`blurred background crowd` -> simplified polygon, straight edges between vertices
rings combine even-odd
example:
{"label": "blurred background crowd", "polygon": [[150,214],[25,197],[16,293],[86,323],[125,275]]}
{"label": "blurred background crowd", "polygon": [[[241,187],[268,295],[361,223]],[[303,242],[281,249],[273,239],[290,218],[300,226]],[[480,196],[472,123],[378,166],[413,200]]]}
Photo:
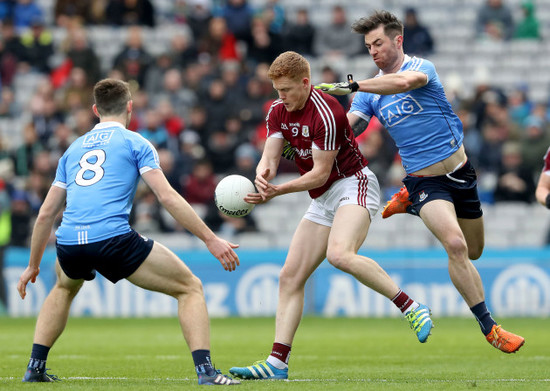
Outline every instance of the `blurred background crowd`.
{"label": "blurred background crowd", "polygon": [[[352,71],[356,79],[374,76],[374,68],[363,43],[363,37],[350,32],[351,22],[375,9],[385,8],[397,14],[405,23],[405,53],[431,59],[438,70],[452,105],[464,124],[466,151],[479,172],[481,199],[488,204],[502,202],[533,203],[535,184],[541,171],[544,153],[550,145],[547,75],[535,71],[530,65],[546,65],[539,49],[546,48],[545,29],[550,20],[537,15],[550,15],[550,2],[490,0],[477,1],[455,0],[397,1],[261,0],[0,0],[0,211],[0,245],[28,246],[32,223],[54,177],[57,161],[73,140],[91,129],[97,121],[91,112],[93,84],[107,76],[131,82],[135,109],[129,128],[143,135],[157,147],[164,172],[174,188],[193,204],[213,229],[243,232],[259,230],[252,215],[244,219],[225,219],[213,207],[213,192],[219,178],[236,172],[252,179],[266,134],[264,119],[269,106],[276,97],[266,71],[272,60],[282,51],[295,50],[310,59],[313,83],[342,81]],[[358,141],[384,189],[385,200],[399,187],[404,174],[394,144],[380,124],[374,119]],[[152,193],[140,186],[131,218],[134,228],[142,233],[181,231],[161,209]],[[294,172],[293,163],[282,161],[281,172]],[[493,65],[505,71],[495,83]],[[350,97],[338,97],[347,111]]]}

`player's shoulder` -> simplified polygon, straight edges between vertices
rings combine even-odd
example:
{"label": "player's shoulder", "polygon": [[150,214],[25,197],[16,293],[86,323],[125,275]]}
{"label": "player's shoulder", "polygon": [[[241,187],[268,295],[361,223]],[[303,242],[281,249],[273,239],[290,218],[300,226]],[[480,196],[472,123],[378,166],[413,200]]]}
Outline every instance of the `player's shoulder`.
{"label": "player's shoulder", "polygon": [[318,114],[322,116],[326,116],[328,111],[332,113],[337,117],[341,116],[345,117],[346,113],[343,107],[339,101],[333,96],[329,94],[313,89],[311,95],[310,99],[310,103],[314,109]]}
{"label": "player's shoulder", "polygon": [[414,56],[410,58],[405,67],[405,70],[413,70],[411,71],[418,70],[435,69],[435,65],[429,60],[425,58]]}
{"label": "player's shoulder", "polygon": [[270,104],[266,117],[268,118],[272,116],[275,116],[280,115],[284,107],[283,101],[280,99],[276,99]]}

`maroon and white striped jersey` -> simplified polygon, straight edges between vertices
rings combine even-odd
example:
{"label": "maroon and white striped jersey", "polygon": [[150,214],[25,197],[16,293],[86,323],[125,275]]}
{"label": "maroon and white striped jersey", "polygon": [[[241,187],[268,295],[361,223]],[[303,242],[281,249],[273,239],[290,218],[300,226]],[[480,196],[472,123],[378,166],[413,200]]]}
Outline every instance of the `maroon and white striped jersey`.
{"label": "maroon and white striped jersey", "polygon": [[547,174],[550,175],[550,148],[549,148],[546,153],[544,157],[544,166],[542,172]]}
{"label": "maroon and white striped jersey", "polygon": [[332,96],[318,91],[312,88],[305,105],[300,111],[288,112],[279,98],[271,106],[266,118],[267,124],[267,137],[281,137],[287,140],[295,150],[295,161],[301,176],[313,168],[312,149],[327,150],[325,151],[339,150],[337,155],[329,178],[323,186],[308,191],[311,197],[316,198],[323,194],[336,180],[353,175],[367,165],[367,161],[361,153],[359,149],[343,108],[337,100]]}

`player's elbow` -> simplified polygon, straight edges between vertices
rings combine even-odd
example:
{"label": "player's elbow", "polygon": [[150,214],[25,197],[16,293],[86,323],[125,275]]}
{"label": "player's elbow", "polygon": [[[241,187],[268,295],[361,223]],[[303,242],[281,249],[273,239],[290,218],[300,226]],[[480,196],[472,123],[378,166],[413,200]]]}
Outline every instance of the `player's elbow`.
{"label": "player's elbow", "polygon": [[163,205],[166,209],[170,210],[170,206],[175,206],[177,202],[177,200],[180,196],[179,195],[173,188],[170,188],[165,191],[163,191],[156,193],[157,198],[161,205]]}
{"label": "player's elbow", "polygon": [[58,213],[51,208],[48,208],[43,206],[39,211],[36,221],[36,224],[41,225],[53,224],[53,223]]}

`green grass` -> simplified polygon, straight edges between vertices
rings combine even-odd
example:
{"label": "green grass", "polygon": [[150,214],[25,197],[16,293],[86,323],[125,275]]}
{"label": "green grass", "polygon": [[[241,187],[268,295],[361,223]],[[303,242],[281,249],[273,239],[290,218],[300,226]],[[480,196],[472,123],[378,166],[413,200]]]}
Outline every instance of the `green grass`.
{"label": "green grass", "polygon": [[[398,319],[330,319],[305,317],[298,332],[291,357],[290,381],[247,381],[239,389],[245,390],[433,390],[550,390],[550,321],[546,319],[503,319],[504,328],[523,334],[527,344],[516,354],[508,355],[495,350],[484,339],[472,318],[451,318],[435,319],[436,327],[427,344],[419,344],[405,322]],[[30,353],[35,319],[0,318],[0,390],[48,389],[67,390],[168,390],[196,388],[196,379],[191,358],[183,339],[176,319],[113,319],[71,318],[65,332],[49,354],[48,367],[64,381],[54,384],[22,384],[21,379]],[[230,318],[211,320],[213,361],[225,372],[232,366],[243,366],[266,357],[270,352],[274,331],[274,318]]]}

